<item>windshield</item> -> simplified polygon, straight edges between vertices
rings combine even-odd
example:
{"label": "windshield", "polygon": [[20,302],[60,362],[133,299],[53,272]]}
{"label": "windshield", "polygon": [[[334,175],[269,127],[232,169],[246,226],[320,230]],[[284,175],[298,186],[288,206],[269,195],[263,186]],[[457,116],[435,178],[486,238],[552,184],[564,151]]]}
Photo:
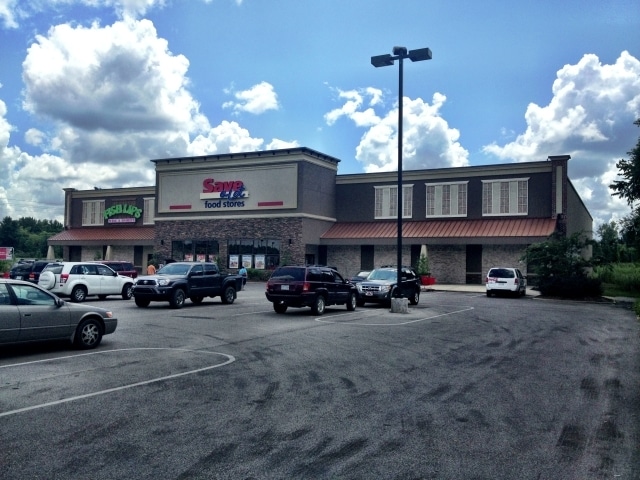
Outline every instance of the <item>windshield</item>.
{"label": "windshield", "polygon": [[172,263],[163,267],[157,271],[157,274],[162,275],[186,275],[189,271],[191,265],[185,264],[176,263]]}
{"label": "windshield", "polygon": [[368,276],[367,280],[393,280],[397,278],[397,272],[392,270],[375,270]]}

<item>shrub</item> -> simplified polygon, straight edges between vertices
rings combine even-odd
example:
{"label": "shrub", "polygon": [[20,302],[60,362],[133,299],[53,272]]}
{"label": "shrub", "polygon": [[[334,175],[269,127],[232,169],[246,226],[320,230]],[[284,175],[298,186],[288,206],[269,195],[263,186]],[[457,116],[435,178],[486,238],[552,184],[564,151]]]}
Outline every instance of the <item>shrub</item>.
{"label": "shrub", "polygon": [[541,295],[556,296],[566,298],[600,297],[603,292],[603,286],[601,280],[597,278],[583,277],[578,276],[574,277],[550,277],[540,280],[539,288]]}
{"label": "shrub", "polygon": [[267,281],[270,277],[272,273],[272,270],[254,269],[247,269],[248,275],[248,280],[259,281]]}
{"label": "shrub", "polygon": [[593,276],[599,279],[604,283],[615,285],[617,288],[631,292],[640,292],[640,266],[633,263],[617,263],[594,268]]}

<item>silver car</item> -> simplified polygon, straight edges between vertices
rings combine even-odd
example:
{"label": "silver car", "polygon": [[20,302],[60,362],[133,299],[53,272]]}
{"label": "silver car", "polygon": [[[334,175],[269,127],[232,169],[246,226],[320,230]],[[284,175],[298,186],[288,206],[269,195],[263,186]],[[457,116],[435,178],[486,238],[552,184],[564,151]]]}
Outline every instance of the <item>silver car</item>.
{"label": "silver car", "polygon": [[86,305],[73,304],[65,301],[31,282],[2,278],[0,282],[0,344],[5,344],[62,339],[67,339],[78,348],[89,349],[99,345],[104,335],[113,333],[117,326],[117,319],[108,309]]}

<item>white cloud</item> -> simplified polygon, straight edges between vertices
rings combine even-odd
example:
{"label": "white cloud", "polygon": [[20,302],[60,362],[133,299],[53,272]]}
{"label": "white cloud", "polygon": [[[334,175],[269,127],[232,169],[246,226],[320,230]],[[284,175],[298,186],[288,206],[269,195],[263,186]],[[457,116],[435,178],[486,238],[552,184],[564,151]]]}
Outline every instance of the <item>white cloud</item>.
{"label": "white cloud", "polygon": [[17,0],[0,0],[0,18],[4,27],[9,29],[18,28],[18,23],[16,17]]}
{"label": "white cloud", "polygon": [[286,141],[274,138],[266,147],[267,150],[272,150],[292,148],[300,147],[299,142],[295,141]]}
{"label": "white cloud", "polygon": [[547,106],[530,104],[525,114],[527,125],[526,131],[516,137],[514,141],[501,146],[495,143],[484,147],[484,152],[500,159],[520,162],[544,160],[549,155],[569,154],[572,158],[569,163],[569,175],[594,217],[594,227],[610,218],[625,216],[628,212],[628,206],[616,197],[612,197],[608,185],[614,180],[617,173],[615,163],[633,147],[640,133],[633,123],[640,115],[640,61],[624,51],[613,65],[603,65],[597,56],[592,54],[584,55],[576,65],[566,65],[558,71],[552,89],[553,97]]}
{"label": "white cloud", "polygon": [[207,133],[198,135],[188,147],[188,154],[193,155],[219,154],[226,153],[235,153],[245,151],[252,151],[259,150],[264,142],[263,139],[251,137],[249,131],[243,128],[236,122],[223,121],[220,125],[214,128],[210,129]]}
{"label": "white cloud", "polygon": [[[369,127],[379,123],[380,119],[375,113],[372,107],[381,103],[383,95],[381,90],[370,87],[362,90],[338,91],[338,98],[346,100],[342,107],[335,109],[324,115],[326,123],[331,126],[342,117],[350,118],[358,127]],[[367,104],[368,108],[361,110],[366,98],[370,98]]]}
{"label": "white cloud", "polygon": [[[440,115],[440,110],[447,99],[443,94],[435,93],[431,105],[419,98],[414,100],[404,96],[403,111],[403,170],[464,166],[468,165],[468,152],[459,143],[459,130],[450,127]],[[397,170],[398,120],[398,105],[378,116],[373,108],[384,106],[382,90],[368,88],[360,90],[339,91],[339,98],[345,100],[342,106],[324,115],[328,125],[332,125],[343,117],[350,119],[358,127],[368,128],[356,149],[356,159],[363,164],[365,172],[388,171]]]}
{"label": "white cloud", "polygon": [[[278,99],[273,86],[267,82],[264,81],[246,90],[233,93],[234,96],[237,101],[229,101],[222,104],[223,108],[232,108],[236,113],[243,112],[248,112],[256,115],[261,114],[269,110],[278,110],[279,106]],[[226,93],[232,93],[231,90]]]}
{"label": "white cloud", "polygon": [[90,28],[61,25],[51,28],[46,37],[39,35],[29,49],[23,64],[23,79],[25,83],[25,109],[88,131],[103,129],[107,131],[193,129],[198,121],[198,104],[187,91],[188,81],[186,73],[190,62],[183,56],[170,54],[166,41],[157,37],[153,24],[147,20],[137,21],[121,21],[103,28],[94,23]]}

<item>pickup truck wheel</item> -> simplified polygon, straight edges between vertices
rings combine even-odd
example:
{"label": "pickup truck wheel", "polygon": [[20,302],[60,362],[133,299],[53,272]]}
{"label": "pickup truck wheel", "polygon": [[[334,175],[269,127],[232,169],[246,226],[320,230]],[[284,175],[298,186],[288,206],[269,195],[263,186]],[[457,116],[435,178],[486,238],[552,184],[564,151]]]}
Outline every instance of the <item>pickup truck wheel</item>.
{"label": "pickup truck wheel", "polygon": [[121,293],[123,301],[124,300],[129,300],[132,298],[133,284],[131,283],[127,283],[123,288]]}
{"label": "pickup truck wheel", "polygon": [[357,297],[355,293],[350,293],[346,304],[346,307],[348,311],[353,311],[356,309],[357,301]]}
{"label": "pickup truck wheel", "polygon": [[323,315],[325,311],[326,305],[325,299],[323,295],[318,295],[315,299],[314,303],[312,306],[312,313],[315,315]]}
{"label": "pickup truck wheel", "polygon": [[273,302],[273,307],[275,312],[279,314],[284,314],[287,310],[288,306],[285,303],[281,302]]}
{"label": "pickup truck wheel", "polygon": [[173,293],[171,298],[169,302],[171,307],[177,309],[182,308],[184,305],[186,297],[185,294],[184,290],[177,288]]}
{"label": "pickup truck wheel", "polygon": [[149,306],[150,302],[150,300],[146,300],[137,298],[135,298],[135,302],[138,307],[144,308]]}
{"label": "pickup truck wheel", "polygon": [[87,292],[85,288],[81,286],[75,286],[72,291],[70,298],[72,302],[79,303],[83,302],[86,298],[87,294]]}
{"label": "pickup truck wheel", "polygon": [[221,300],[223,304],[232,304],[234,301],[236,297],[236,291],[233,287],[229,286],[225,288],[221,297]]}
{"label": "pickup truck wheel", "polygon": [[412,305],[417,305],[419,302],[420,291],[416,289],[411,297],[409,297],[409,303]]}
{"label": "pickup truck wheel", "polygon": [[191,302],[195,304],[199,304],[203,302],[204,297],[200,296],[194,296],[190,297]]}

